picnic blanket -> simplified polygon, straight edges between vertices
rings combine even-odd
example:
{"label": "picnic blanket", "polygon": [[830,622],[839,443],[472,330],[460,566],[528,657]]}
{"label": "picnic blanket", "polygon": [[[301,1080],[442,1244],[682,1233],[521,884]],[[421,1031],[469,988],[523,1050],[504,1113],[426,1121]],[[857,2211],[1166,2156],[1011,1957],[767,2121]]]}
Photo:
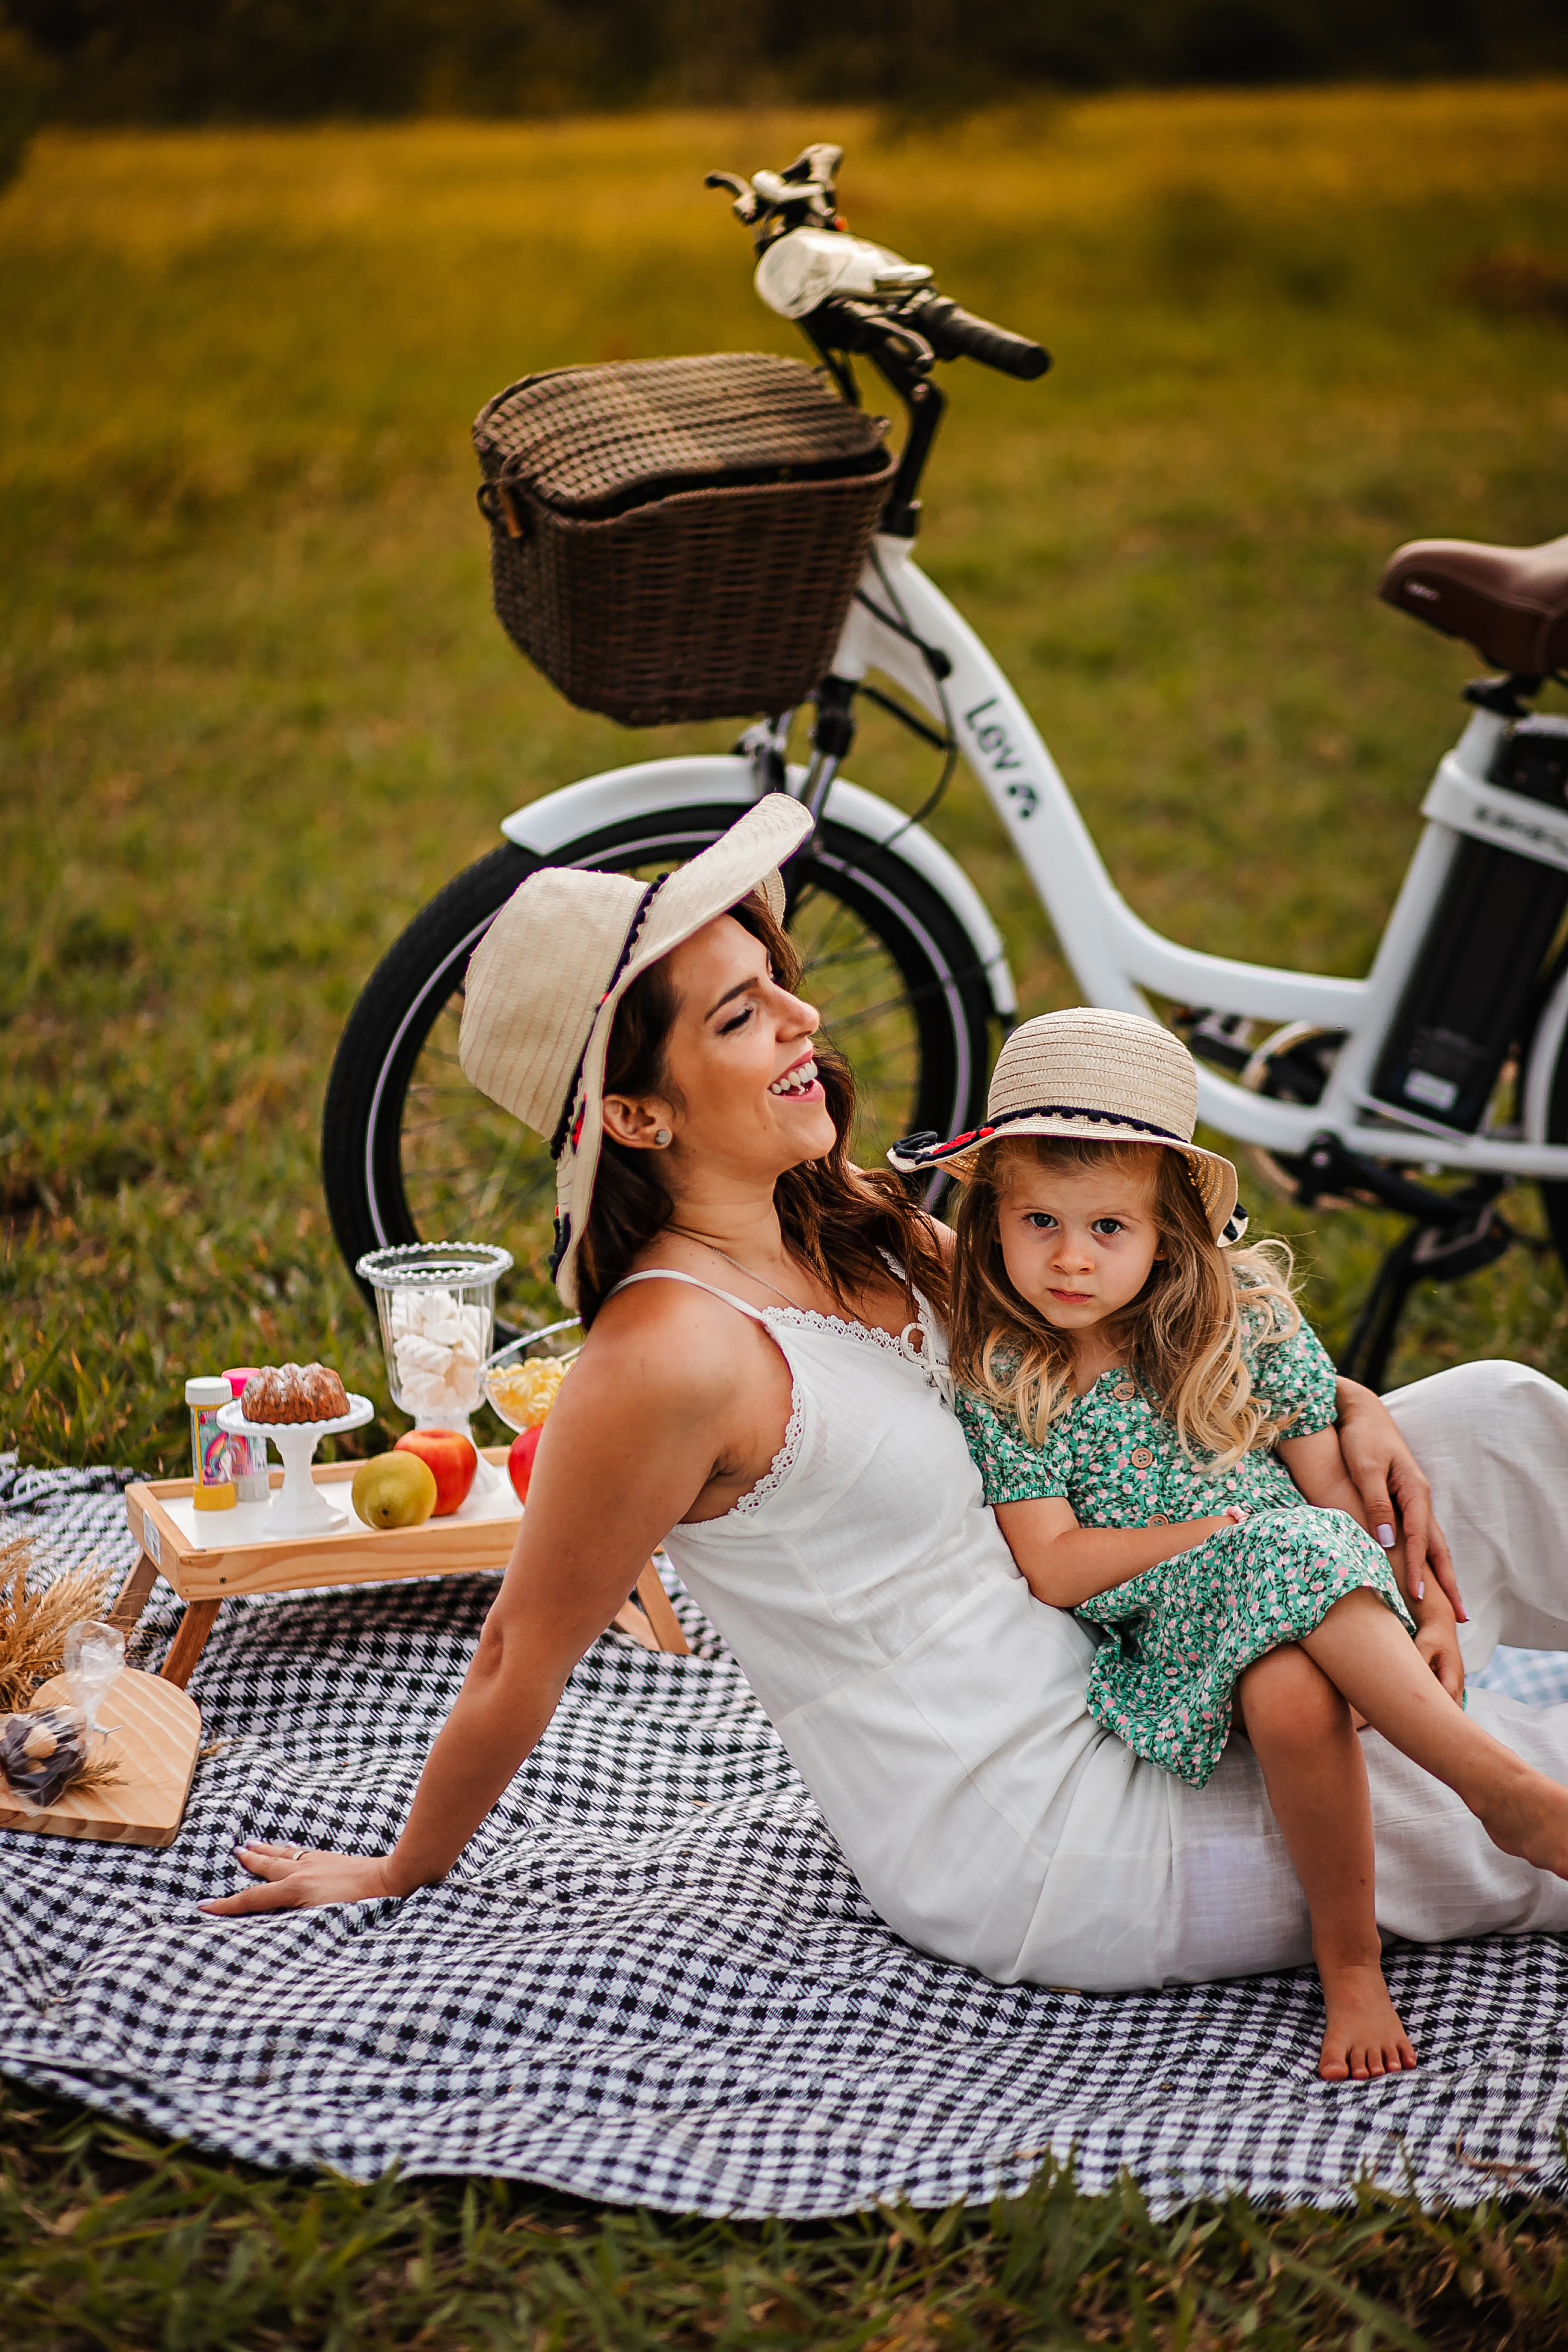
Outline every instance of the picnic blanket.
{"label": "picnic blanket", "polygon": [[[1375,2085],[1329,2087],[1313,2074],[1322,2009],[1311,1971],[1129,1997],[998,1985],[915,1952],[874,1916],[735,1664],[688,1599],[675,1594],[695,1655],[653,1655],[612,1631],[581,1662],[547,1736],[448,1880],[405,1901],[234,1922],[202,1917],[196,1900],[238,1883],[231,1848],[249,1835],[379,1851],[396,1833],[428,1744],[457,1693],[496,1580],[475,1576],[228,1604],[193,1680],[206,1742],[182,1836],[164,1853],[0,1833],[0,2072],[164,2133],[268,2166],[519,2178],[613,2201],[712,2215],[820,2217],[900,2197],[925,2207],[1022,2190],[1046,2154],[1073,2158],[1084,2189],[1104,2189],[1125,2167],[1160,2212],[1193,2196],[1238,2190],[1261,2202],[1346,2203],[1363,2177],[1438,2205],[1563,2186],[1568,2084],[1568,1948],[1543,1937],[1395,1951],[1388,1974],[1422,2053],[1419,2073]],[[0,1458],[0,1531],[29,1527],[57,1561],[131,1558],[118,1471],[25,1472]],[[1501,1653],[1489,1678],[1527,1699],[1568,1698],[1568,1658]],[[180,1613],[162,1587],[133,1643],[134,1662],[155,1666]]]}

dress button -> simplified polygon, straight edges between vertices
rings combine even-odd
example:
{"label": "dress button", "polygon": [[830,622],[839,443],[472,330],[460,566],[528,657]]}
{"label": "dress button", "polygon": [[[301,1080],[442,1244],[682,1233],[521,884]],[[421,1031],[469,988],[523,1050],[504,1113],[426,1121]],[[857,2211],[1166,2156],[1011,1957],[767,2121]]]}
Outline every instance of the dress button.
{"label": "dress button", "polygon": [[1150,1528],[1163,1528],[1168,1526],[1172,1523],[1166,1514],[1157,1514],[1152,1516],[1147,1523]]}
{"label": "dress button", "polygon": [[1112,1391],[1113,1397],[1120,1402],[1131,1402],[1137,1393],[1135,1385],[1132,1381],[1125,1380],[1117,1384]]}
{"label": "dress button", "polygon": [[1136,1468],[1146,1468],[1152,1465],[1154,1457],[1152,1450],[1147,1447],[1138,1447],[1133,1450],[1131,1456],[1131,1463]]}

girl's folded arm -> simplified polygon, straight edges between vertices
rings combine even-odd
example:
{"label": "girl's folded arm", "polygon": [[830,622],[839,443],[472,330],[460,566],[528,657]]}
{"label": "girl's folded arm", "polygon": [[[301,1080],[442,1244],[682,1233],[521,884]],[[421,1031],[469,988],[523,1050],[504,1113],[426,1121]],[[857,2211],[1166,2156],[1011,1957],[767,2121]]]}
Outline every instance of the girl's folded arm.
{"label": "girl's folded arm", "polygon": [[1345,1465],[1337,1429],[1331,1425],[1306,1436],[1279,1438],[1276,1451],[1305,1500],[1317,1507],[1343,1511],[1370,1533],[1364,1505]]}
{"label": "girl's folded arm", "polygon": [[1227,1513],[1178,1524],[1121,1528],[1083,1528],[1065,1498],[1039,1498],[995,1505],[995,1517],[1021,1572],[1037,1598],[1057,1608],[1072,1609],[1193,1548],[1234,1522]]}
{"label": "girl's folded arm", "polygon": [[[1342,1511],[1371,1534],[1364,1503],[1347,1470],[1336,1429],[1331,1426],[1302,1437],[1279,1439],[1276,1451],[1305,1500],[1319,1507]],[[1423,1595],[1411,1593],[1405,1571],[1403,1543],[1385,1548],[1392,1571],[1411,1605]],[[1443,1598],[1443,1606],[1451,1618],[1452,1612]],[[1435,1592],[1434,1604],[1443,1596]]]}

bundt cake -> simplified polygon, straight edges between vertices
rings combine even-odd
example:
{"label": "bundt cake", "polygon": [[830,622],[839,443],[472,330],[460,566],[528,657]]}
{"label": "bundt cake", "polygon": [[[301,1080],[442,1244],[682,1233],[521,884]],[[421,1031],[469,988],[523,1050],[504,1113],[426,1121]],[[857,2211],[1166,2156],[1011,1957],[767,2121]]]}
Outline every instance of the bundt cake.
{"label": "bundt cake", "polygon": [[257,1423],[296,1424],[320,1422],[345,1415],[350,1410],[347,1395],[338,1373],[316,1361],[304,1366],[290,1362],[256,1371],[244,1388],[241,1402],[245,1420]]}

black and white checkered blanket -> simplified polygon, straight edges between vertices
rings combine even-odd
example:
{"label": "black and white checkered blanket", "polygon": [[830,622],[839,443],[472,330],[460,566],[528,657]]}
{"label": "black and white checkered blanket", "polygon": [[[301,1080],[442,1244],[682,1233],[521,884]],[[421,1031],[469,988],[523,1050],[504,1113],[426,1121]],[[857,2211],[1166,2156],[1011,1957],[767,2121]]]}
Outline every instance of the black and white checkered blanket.
{"label": "black and white checkered blanket", "polygon": [[[582,1662],[547,1737],[449,1881],[403,1903],[225,1923],[197,1915],[197,1898],[237,1883],[230,1852],[247,1835],[378,1850],[395,1833],[430,1739],[455,1697],[495,1581],[470,1578],[229,1604],[193,1681],[207,1740],[182,1836],[166,1853],[0,1834],[0,2071],[98,2107],[266,2165],[519,2177],[605,2200],[709,2214],[823,2216],[899,2196],[926,2207],[1021,2189],[1047,2151],[1075,2155],[1082,2186],[1103,2189],[1126,2167],[1157,2210],[1206,2192],[1334,2205],[1363,2175],[1438,2204],[1564,2184],[1562,2126],[1568,2103],[1568,1952],[1552,1938],[1499,1939],[1394,1955],[1390,1980],[1423,2052],[1419,2074],[1381,2085],[1327,2087],[1313,2074],[1321,2006],[1311,1972],[1128,1998],[1003,1987],[914,1952],[874,1917],[733,1662],[683,1596],[692,1659],[649,1654],[612,1632]],[[21,1473],[0,1460],[0,1527],[28,1526],[64,1564],[92,1550],[130,1564],[120,1473]],[[1489,1677],[1529,1698],[1568,1696],[1568,1661],[1510,1655]],[[162,1587],[133,1654],[155,1664],[179,1613]]]}

